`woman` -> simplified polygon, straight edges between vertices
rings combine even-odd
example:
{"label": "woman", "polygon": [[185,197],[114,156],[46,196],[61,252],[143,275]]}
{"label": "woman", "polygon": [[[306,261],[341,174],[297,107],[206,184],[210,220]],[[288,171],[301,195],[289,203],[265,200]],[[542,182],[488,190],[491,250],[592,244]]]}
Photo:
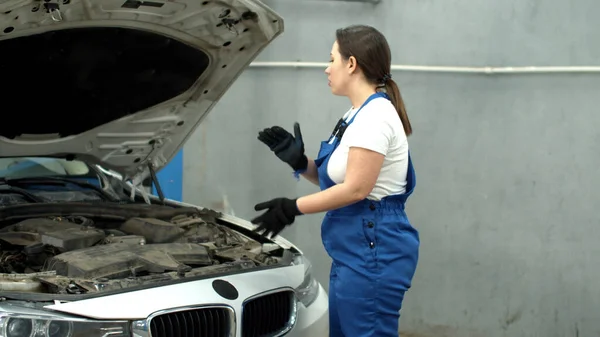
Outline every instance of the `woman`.
{"label": "woman", "polygon": [[353,106],[337,124],[330,138],[322,143],[316,160],[306,158],[299,124],[294,125],[295,136],[277,126],[260,131],[259,138],[283,161],[308,180],[320,186],[320,192],[296,199],[278,198],[256,205],[255,210],[268,210],[251,222],[259,225],[255,230],[266,235],[276,235],[286,226],[291,225],[297,215],[326,212],[321,229],[322,241],[327,252],[332,259],[329,292],[330,337],[398,336],[398,318],[405,292],[409,289],[417,265],[419,244],[418,232],[411,225],[404,211],[404,206],[415,185],[415,178],[406,137],[411,134],[411,126],[398,87],[390,76],[391,53],[385,37],[373,27],[359,25],[337,30],[335,42],[332,47],[330,64],[325,71],[333,94],[347,96]]}

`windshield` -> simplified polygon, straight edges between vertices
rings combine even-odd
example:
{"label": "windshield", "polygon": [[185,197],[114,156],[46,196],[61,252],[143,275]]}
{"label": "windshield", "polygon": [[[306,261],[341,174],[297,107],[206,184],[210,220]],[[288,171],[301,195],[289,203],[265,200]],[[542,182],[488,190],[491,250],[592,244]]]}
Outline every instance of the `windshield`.
{"label": "windshield", "polygon": [[9,178],[13,179],[20,178],[59,176],[66,177],[71,177],[84,176],[90,173],[88,165],[83,162],[75,160],[68,160],[56,158],[32,157],[19,157],[17,158],[0,158],[0,178]]}
{"label": "windshield", "polygon": [[118,202],[128,198],[122,192],[123,187],[120,181],[104,174],[94,167],[80,160],[69,160],[57,158],[41,157],[12,157],[8,158],[0,158],[0,207],[23,203],[30,203],[70,201],[107,201]]}

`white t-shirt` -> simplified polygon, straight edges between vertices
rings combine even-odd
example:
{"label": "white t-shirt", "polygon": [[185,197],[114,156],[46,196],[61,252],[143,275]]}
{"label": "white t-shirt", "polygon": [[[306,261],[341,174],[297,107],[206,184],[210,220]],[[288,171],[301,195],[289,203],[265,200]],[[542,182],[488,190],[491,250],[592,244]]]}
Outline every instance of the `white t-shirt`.
{"label": "white t-shirt", "polygon": [[[390,101],[382,97],[377,97],[366,104],[345,131],[339,145],[331,156],[327,169],[329,177],[337,184],[343,183],[345,177],[349,147],[362,147],[383,154],[385,158],[379,176],[373,189],[367,198],[371,200],[380,200],[385,196],[405,193],[408,163],[408,144],[406,135],[401,121],[396,110]],[[349,121],[356,113],[359,108],[352,108],[343,117],[345,121]]]}

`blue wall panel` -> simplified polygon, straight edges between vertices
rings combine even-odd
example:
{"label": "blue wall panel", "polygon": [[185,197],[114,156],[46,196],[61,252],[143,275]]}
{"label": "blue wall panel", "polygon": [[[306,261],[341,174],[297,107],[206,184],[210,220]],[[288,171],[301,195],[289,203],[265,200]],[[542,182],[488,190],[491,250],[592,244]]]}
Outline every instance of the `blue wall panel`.
{"label": "blue wall panel", "polygon": [[[157,175],[163,193],[165,198],[178,201],[182,201],[183,169],[183,148],[177,154]],[[158,195],[154,183],[152,187],[152,192],[154,195]]]}

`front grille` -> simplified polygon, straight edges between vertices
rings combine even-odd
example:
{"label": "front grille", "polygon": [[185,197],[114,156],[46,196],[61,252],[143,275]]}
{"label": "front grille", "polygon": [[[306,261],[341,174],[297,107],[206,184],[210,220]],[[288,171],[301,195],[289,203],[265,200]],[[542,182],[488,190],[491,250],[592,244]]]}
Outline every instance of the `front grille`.
{"label": "front grille", "polygon": [[152,337],[231,337],[232,325],[233,313],[230,309],[218,307],[216,308],[202,308],[179,311],[162,314],[154,317],[150,321],[150,331]]}
{"label": "front grille", "polygon": [[278,292],[264,295],[251,299],[244,304],[242,319],[242,337],[263,337],[280,336],[289,331],[295,322],[296,316],[296,303],[293,291],[280,291]]}

